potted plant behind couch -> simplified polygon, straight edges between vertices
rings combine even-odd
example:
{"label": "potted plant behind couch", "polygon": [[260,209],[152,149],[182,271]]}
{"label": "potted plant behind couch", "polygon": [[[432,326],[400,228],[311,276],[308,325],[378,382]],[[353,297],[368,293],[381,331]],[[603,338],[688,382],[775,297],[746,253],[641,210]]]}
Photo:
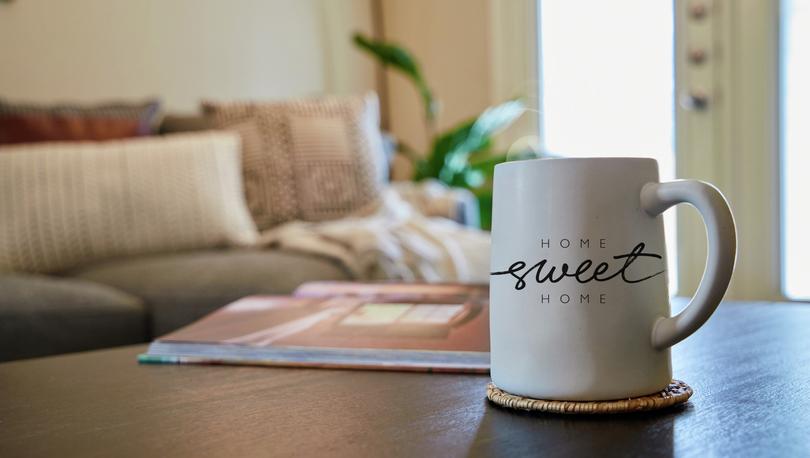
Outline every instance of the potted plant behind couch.
{"label": "potted plant behind couch", "polygon": [[509,154],[493,151],[492,137],[509,126],[525,112],[525,104],[519,97],[488,108],[478,115],[442,132],[437,132],[436,120],[439,104],[422,75],[419,64],[407,50],[400,46],[379,40],[375,40],[358,33],[353,36],[354,43],[362,50],[368,53],[384,66],[398,71],[414,84],[422,100],[426,129],[431,140],[430,151],[420,152],[400,140],[396,141],[397,151],[410,160],[414,167],[413,181],[436,179],[449,186],[466,188],[474,193],[478,201],[482,229],[489,229],[491,225],[492,195],[492,179],[495,165],[505,161],[534,157],[534,152],[530,151]]}

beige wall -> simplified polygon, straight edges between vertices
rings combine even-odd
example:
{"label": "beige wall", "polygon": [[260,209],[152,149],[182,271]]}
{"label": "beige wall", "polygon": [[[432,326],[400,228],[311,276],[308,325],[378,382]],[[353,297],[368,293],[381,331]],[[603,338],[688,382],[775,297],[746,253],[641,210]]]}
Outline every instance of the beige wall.
{"label": "beige wall", "polygon": [[[383,0],[384,26],[385,38],[406,46],[422,64],[424,75],[442,104],[438,124],[440,129],[447,128],[477,114],[490,104],[492,83],[489,69],[490,59],[489,41],[490,25],[488,0],[411,0],[404,2],[400,0]],[[391,127],[394,134],[409,141],[417,148],[424,149],[428,141],[425,134],[421,101],[411,83],[392,71],[389,76],[389,99]]]}
{"label": "beige wall", "polygon": [[[202,98],[220,99],[275,98],[324,93],[360,93],[377,88],[375,61],[355,48],[349,39],[353,31],[372,32],[372,1],[380,1],[385,38],[406,45],[422,63],[423,71],[443,106],[437,123],[442,130],[476,115],[489,105],[524,91],[526,69],[516,66],[520,56],[513,55],[527,40],[517,32],[523,29],[518,24],[532,0],[60,0],[17,0],[0,4],[0,98],[47,103],[62,101],[96,102],[112,99],[135,99],[158,95],[170,111],[194,112]],[[387,72],[390,127],[393,133],[423,151],[428,145],[420,100],[410,83],[391,71]],[[400,169],[399,177],[409,174],[407,167]]]}
{"label": "beige wall", "polygon": [[[441,103],[441,111],[438,121],[439,131],[446,129],[477,115],[489,106],[515,96],[527,96],[530,108],[537,108],[536,42],[533,0],[381,0],[384,37],[408,48],[420,62],[425,77]],[[423,108],[419,97],[410,82],[395,72],[388,71],[389,91],[390,129],[397,138],[403,139],[420,151],[426,151],[430,141],[424,125]],[[537,130],[537,118],[534,113],[529,113],[512,128],[499,137],[498,147],[506,151],[514,143],[523,144],[522,140],[529,135],[536,140]],[[408,177],[411,171],[406,161],[400,161],[393,170],[396,178]]]}
{"label": "beige wall", "polygon": [[[169,110],[194,111],[201,99],[274,98],[330,92],[356,92],[373,87],[372,64],[331,42],[331,36],[324,32],[329,26],[332,36],[341,35],[348,42],[351,29],[369,29],[368,0],[346,0],[342,21],[334,22],[330,18],[336,7],[328,0],[69,0],[17,0],[9,3],[0,3],[0,97],[16,100],[44,102],[67,101],[94,102],[113,98],[124,99],[160,96]],[[333,57],[346,58],[352,64],[335,80]]]}
{"label": "beige wall", "polygon": [[321,0],[322,4],[326,85],[326,92],[343,94],[350,93],[361,93],[371,90],[377,90],[376,67],[374,62],[355,48],[351,38],[354,32],[361,32],[368,35],[372,35],[373,26],[371,0]]}

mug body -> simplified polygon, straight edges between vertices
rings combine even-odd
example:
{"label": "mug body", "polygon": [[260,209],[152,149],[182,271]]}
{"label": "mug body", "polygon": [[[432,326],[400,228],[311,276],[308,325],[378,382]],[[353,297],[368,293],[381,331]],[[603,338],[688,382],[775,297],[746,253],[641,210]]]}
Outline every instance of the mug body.
{"label": "mug body", "polygon": [[646,183],[659,181],[657,162],[652,159],[630,158],[585,158],[581,159],[540,159],[500,164],[495,168],[490,289],[492,382],[509,393],[543,399],[566,400],[610,400],[650,394],[665,388],[671,380],[670,350],[654,350],[650,339],[655,320],[670,315],[663,219],[650,216],[640,208],[640,193]]}

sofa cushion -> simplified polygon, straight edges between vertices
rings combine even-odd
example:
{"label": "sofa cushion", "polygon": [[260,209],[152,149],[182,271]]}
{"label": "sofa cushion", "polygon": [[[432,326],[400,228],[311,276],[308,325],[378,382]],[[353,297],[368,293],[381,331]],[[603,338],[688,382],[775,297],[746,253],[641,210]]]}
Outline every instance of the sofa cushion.
{"label": "sofa cushion", "polygon": [[150,101],[140,104],[114,103],[94,106],[66,105],[56,105],[52,106],[25,104],[13,104],[0,100],[0,144],[58,141],[106,140],[151,135],[160,106],[159,101]]}
{"label": "sofa cushion", "polygon": [[216,126],[212,119],[208,117],[200,115],[177,115],[169,114],[162,119],[157,132],[162,135],[177,133],[196,132],[210,130],[215,130]]}
{"label": "sofa cushion", "polygon": [[359,212],[364,212],[378,204],[381,185],[388,175],[379,123],[379,103],[374,93],[363,96],[335,96],[271,102],[242,102],[224,103],[204,102],[203,111],[217,127],[238,132],[242,139],[245,192],[249,208],[260,231],[291,220],[320,221],[336,219]]}
{"label": "sofa cushion", "polygon": [[0,361],[144,342],[147,338],[145,311],[139,299],[110,287],[81,280],[21,274],[5,274],[0,277]]}
{"label": "sofa cushion", "polygon": [[106,259],[122,256],[251,244],[259,237],[246,205],[242,186],[239,137],[233,133],[208,132],[103,142],[45,143],[0,147],[0,271],[12,271],[46,273],[57,272]]}
{"label": "sofa cushion", "polygon": [[258,294],[288,294],[303,282],[314,280],[348,280],[350,275],[340,267],[325,259],[299,254],[274,250],[233,249],[229,250],[213,250],[132,258],[110,261],[71,273],[81,278],[113,286],[143,299],[148,309],[153,337],[165,334],[191,322],[220,307],[247,295]]}

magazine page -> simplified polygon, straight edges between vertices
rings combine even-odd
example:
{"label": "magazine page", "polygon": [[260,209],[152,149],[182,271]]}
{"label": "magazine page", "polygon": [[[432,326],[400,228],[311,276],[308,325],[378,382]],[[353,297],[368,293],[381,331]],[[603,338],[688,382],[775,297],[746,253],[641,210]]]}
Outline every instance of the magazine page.
{"label": "magazine page", "polygon": [[264,347],[298,347],[485,352],[489,352],[487,298],[484,291],[476,290],[476,294],[463,294],[458,290],[453,290],[454,294],[447,294],[444,290],[409,286],[389,295],[367,289],[364,296],[290,297],[255,296],[239,300],[186,327],[161,338],[162,342],[188,342],[231,344]]}

